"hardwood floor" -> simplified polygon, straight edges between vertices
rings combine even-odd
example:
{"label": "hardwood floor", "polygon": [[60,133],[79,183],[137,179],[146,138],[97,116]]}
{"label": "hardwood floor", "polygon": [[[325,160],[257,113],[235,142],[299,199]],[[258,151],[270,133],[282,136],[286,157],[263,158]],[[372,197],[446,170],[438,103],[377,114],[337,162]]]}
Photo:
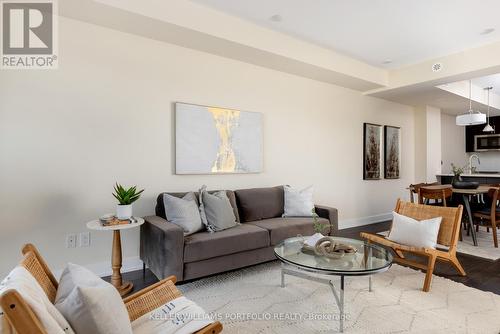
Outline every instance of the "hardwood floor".
{"label": "hardwood floor", "polygon": [[[465,277],[459,276],[454,269],[449,264],[437,261],[435,271],[435,275],[441,276],[480,290],[489,291],[500,295],[500,260],[494,261],[482,258],[479,258],[464,254],[458,254],[459,259],[467,274]],[[151,271],[147,269],[145,273],[141,270],[125,273],[123,275],[124,280],[133,282],[134,286],[132,293],[140,290],[158,281]],[[390,222],[383,222],[339,231],[338,235],[343,237],[358,238],[360,232],[370,232],[375,233],[388,230],[390,226]],[[103,278],[110,282],[110,276]],[[408,256],[408,258],[417,259],[416,257],[412,257]]]}

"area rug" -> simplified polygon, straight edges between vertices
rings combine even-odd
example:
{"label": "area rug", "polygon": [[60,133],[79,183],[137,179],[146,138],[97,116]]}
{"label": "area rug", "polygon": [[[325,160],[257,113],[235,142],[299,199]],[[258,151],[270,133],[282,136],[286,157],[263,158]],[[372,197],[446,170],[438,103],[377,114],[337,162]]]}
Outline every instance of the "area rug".
{"label": "area rug", "polygon": [[[373,276],[373,292],[368,292],[368,277],[346,278],[345,300],[346,316],[345,333],[459,333],[498,334],[500,329],[500,296],[468,287],[444,278],[434,276],[431,290],[428,294],[421,291],[424,278],[424,273],[394,264],[388,271]],[[264,264],[199,280],[179,286],[180,290],[189,298],[197,302],[215,318],[223,323],[225,333],[338,333],[338,310],[329,287],[323,284],[286,275],[286,288],[280,288],[280,263],[275,261]],[[334,283],[339,279],[334,277]]]}
{"label": "area rug", "polygon": [[[463,241],[459,241],[457,247],[457,252],[467,254],[478,257],[485,258],[492,260],[496,260],[500,259],[500,248],[494,248],[493,237],[491,232],[491,228],[489,233],[481,227],[477,233],[476,231],[478,246],[474,246],[471,235],[467,236],[465,231],[463,231]],[[499,237],[500,239],[500,231],[498,231]]]}

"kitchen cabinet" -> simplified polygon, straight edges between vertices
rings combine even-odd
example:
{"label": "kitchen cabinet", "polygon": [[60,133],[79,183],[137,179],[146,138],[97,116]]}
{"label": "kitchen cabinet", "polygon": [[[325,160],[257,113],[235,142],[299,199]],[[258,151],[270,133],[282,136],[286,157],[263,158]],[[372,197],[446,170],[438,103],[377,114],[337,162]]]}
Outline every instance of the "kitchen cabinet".
{"label": "kitchen cabinet", "polygon": [[[481,176],[472,176],[462,175],[462,179],[465,181],[472,181],[479,182],[479,184],[496,184],[500,183],[500,175],[499,173],[498,177],[494,176],[489,176],[485,177]],[[437,175],[437,177],[438,181],[442,184],[451,184],[453,179],[453,175]]]}
{"label": "kitchen cabinet", "polygon": [[[466,126],[465,133],[466,143],[466,152],[474,152],[474,136],[476,135],[480,135],[489,134],[482,131],[485,126],[485,124],[480,124],[482,125],[478,125]],[[494,117],[490,117],[490,123],[495,129],[500,130],[500,116],[496,116]],[[500,133],[497,130],[496,133]]]}

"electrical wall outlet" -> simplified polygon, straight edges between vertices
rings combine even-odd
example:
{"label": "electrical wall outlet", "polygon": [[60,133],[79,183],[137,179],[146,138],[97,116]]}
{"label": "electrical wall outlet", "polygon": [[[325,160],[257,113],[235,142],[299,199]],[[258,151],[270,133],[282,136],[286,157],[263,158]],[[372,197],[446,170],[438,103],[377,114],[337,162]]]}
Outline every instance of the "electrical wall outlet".
{"label": "electrical wall outlet", "polygon": [[90,232],[83,232],[79,234],[79,246],[82,247],[90,247]]}
{"label": "electrical wall outlet", "polygon": [[75,234],[68,234],[66,237],[66,248],[76,248],[77,246],[77,235]]}

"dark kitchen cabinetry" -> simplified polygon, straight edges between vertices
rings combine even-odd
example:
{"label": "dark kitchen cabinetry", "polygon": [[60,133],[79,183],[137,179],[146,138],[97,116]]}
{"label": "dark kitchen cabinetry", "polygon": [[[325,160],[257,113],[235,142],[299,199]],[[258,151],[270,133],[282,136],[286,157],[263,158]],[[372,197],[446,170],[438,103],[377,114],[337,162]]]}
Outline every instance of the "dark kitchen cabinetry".
{"label": "dark kitchen cabinetry", "polygon": [[[496,184],[500,183],[500,174],[499,177],[492,177],[490,176],[486,177],[466,176],[462,176],[463,181],[474,181],[479,183],[480,184]],[[439,182],[442,184],[451,184],[453,179],[453,176],[443,175],[438,175],[437,177]]]}
{"label": "dark kitchen cabinetry", "polygon": [[[474,136],[477,135],[481,135],[490,134],[488,133],[483,132],[483,128],[484,128],[486,124],[482,124],[480,125],[466,126],[465,132],[466,144],[466,152],[474,152]],[[498,130],[500,130],[500,116],[490,117],[490,124],[496,129],[495,133],[500,133]]]}

